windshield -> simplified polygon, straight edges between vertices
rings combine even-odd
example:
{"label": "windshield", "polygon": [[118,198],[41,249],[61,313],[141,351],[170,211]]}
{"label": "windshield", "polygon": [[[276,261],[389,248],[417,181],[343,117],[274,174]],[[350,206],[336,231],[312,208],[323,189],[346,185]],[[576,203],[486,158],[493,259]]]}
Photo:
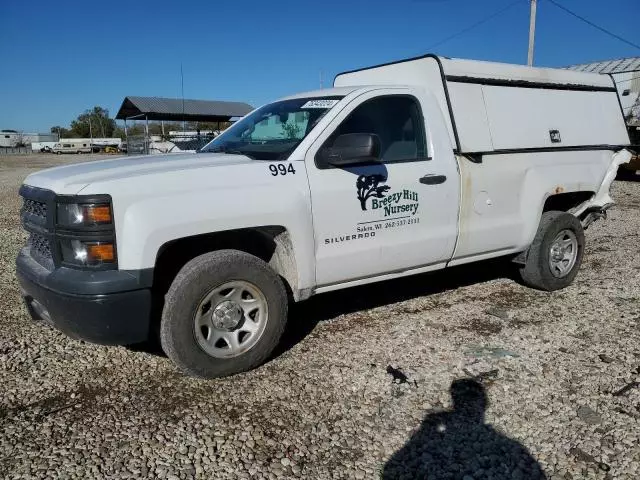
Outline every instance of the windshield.
{"label": "windshield", "polygon": [[338,96],[325,97],[301,98],[280,101],[263,106],[242,119],[231,127],[200,150],[202,152],[242,154],[256,160],[285,160],[315,126],[319,121],[342,97]]}

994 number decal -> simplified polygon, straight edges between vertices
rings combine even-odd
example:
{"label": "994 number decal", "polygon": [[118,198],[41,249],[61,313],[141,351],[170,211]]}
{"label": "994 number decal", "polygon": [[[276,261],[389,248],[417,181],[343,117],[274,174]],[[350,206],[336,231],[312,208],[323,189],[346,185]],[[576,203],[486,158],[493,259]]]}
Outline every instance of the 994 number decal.
{"label": "994 number decal", "polygon": [[284,175],[291,174],[295,174],[295,170],[293,164],[289,163],[288,166],[282,163],[276,164],[272,164],[268,166],[272,176]]}

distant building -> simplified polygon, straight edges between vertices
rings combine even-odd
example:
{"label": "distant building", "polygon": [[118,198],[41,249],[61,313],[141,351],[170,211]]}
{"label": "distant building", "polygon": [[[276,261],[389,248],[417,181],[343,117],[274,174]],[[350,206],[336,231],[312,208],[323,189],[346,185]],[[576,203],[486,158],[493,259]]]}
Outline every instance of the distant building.
{"label": "distant building", "polygon": [[0,147],[11,148],[21,146],[27,146],[34,142],[54,142],[58,140],[57,134],[45,133],[30,133],[7,129],[3,130],[0,130]]}

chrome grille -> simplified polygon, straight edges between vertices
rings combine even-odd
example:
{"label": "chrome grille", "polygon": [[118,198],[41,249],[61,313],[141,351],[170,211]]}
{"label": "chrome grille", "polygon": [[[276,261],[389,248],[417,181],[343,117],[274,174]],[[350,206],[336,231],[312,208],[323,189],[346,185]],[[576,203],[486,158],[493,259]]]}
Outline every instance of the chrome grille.
{"label": "chrome grille", "polygon": [[45,203],[25,198],[23,205],[23,211],[30,214],[41,218],[46,220],[47,214],[47,204]]}

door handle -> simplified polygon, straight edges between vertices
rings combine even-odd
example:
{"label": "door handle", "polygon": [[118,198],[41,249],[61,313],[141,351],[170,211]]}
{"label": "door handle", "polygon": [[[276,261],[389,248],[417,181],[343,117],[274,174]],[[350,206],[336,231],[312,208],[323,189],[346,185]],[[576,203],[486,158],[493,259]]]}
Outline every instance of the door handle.
{"label": "door handle", "polygon": [[441,175],[429,174],[420,178],[419,181],[420,183],[428,185],[434,185],[444,183],[446,180],[446,175]]}

